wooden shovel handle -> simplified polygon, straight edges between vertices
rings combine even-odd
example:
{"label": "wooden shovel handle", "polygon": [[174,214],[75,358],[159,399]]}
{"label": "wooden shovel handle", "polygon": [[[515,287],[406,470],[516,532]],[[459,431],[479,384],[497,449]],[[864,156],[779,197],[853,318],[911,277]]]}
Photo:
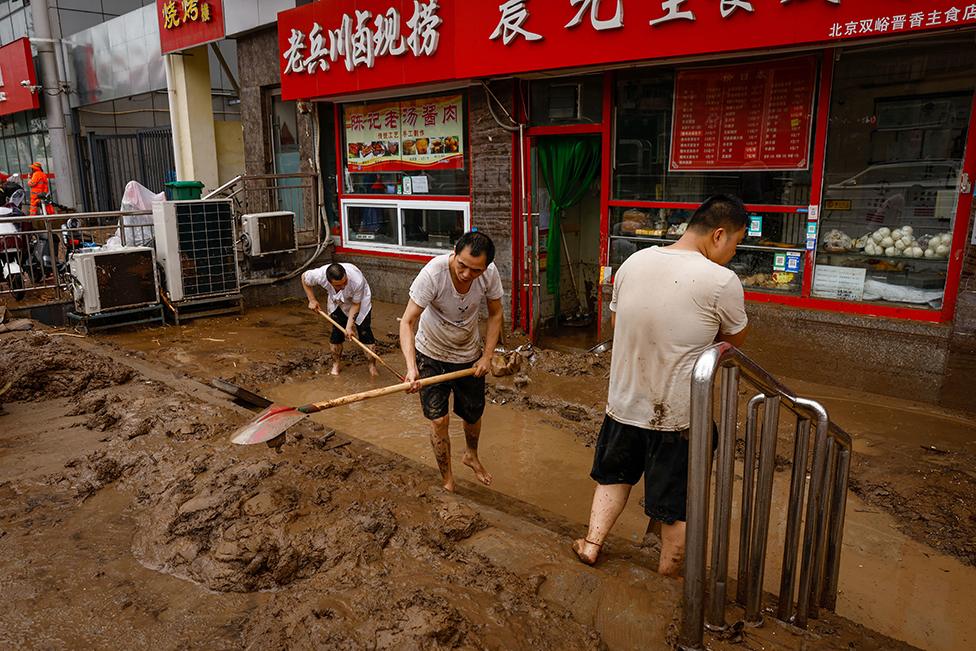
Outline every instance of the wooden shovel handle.
{"label": "wooden shovel handle", "polygon": [[[298,411],[307,414],[313,413],[373,398],[406,391],[412,386],[410,382],[398,384],[349,395],[322,402],[312,403],[298,407]],[[423,387],[474,375],[476,369],[471,368],[421,379],[418,383]]]}
{"label": "wooden shovel handle", "polygon": [[[399,380],[404,381],[404,376],[384,362],[384,360],[356,337],[350,336],[349,338],[353,340],[364,352],[394,374]],[[320,309],[317,312],[339,330],[344,331],[345,329],[329,315]]]}

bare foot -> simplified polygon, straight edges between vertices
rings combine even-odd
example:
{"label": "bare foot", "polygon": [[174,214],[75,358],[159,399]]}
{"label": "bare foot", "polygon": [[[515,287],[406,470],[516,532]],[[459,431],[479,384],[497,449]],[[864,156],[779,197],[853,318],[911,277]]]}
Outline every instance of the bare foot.
{"label": "bare foot", "polygon": [[374,378],[378,378],[379,374],[378,370],[375,364],[371,364],[370,366],[369,364],[369,372],[371,377]]}
{"label": "bare foot", "polygon": [[602,545],[590,542],[584,538],[580,538],[575,540],[572,546],[573,550],[581,562],[589,566],[593,566],[596,562]]}
{"label": "bare foot", "polygon": [[461,461],[475,472],[477,479],[487,486],[491,484],[492,480],[492,476],[482,465],[476,455],[473,455],[466,451]]}
{"label": "bare foot", "polygon": [[330,374],[334,376],[338,376],[340,373],[340,369],[338,364],[333,364],[333,365],[330,371]]}
{"label": "bare foot", "polygon": [[452,476],[446,479],[442,485],[445,490],[453,493],[455,490],[455,482]]}

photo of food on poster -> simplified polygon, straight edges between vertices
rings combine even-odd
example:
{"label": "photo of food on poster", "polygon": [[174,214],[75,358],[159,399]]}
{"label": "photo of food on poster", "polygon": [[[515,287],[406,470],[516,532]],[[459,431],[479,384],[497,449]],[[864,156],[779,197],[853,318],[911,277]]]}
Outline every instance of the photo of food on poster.
{"label": "photo of food on poster", "polygon": [[442,97],[423,98],[398,102],[349,106],[344,109],[347,167],[351,172],[374,171],[394,171],[463,168],[463,125],[462,116],[463,102],[460,94]]}

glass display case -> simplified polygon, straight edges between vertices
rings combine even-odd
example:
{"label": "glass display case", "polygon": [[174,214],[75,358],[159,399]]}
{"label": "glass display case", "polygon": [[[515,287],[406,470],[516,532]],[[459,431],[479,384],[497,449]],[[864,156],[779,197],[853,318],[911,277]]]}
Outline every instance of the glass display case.
{"label": "glass display case", "polygon": [[[750,221],[746,236],[738,248],[735,256],[728,266],[737,274],[746,290],[799,295],[803,287],[804,249],[806,214],[801,212],[750,212]],[[646,208],[616,208],[611,212],[610,235],[610,259],[612,265],[618,266],[636,251],[652,246],[665,246],[678,240],[687,228],[687,222],[693,213],[692,209]]]}
{"label": "glass display case", "polygon": [[848,52],[836,64],[824,178],[823,217],[818,239],[812,297],[891,303],[909,306],[940,308],[947,277],[972,97],[972,73],[976,57],[968,39],[953,38]]}

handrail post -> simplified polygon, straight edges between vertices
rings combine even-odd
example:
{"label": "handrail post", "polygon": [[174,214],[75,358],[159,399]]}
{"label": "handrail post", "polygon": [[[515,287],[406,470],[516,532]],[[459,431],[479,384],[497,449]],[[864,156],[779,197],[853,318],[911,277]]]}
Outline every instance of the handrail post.
{"label": "handrail post", "polygon": [[706,627],[712,630],[720,631],[726,629],[725,614],[727,598],[729,542],[731,522],[734,457],[737,423],[738,389],[738,369],[735,365],[722,366],[721,413],[721,422],[718,444],[718,461],[716,473],[716,503],[714,515],[709,596],[710,600],[706,618]]}
{"label": "handrail post", "polygon": [[811,471],[807,501],[798,595],[796,613],[794,624],[801,628],[805,628],[808,620],[816,562],[818,536],[816,519],[826,464],[829,420],[822,406],[813,401],[798,399],[797,402],[810,408],[817,416],[814,444],[813,461]]}
{"label": "handrail post", "polygon": [[696,651],[703,648],[704,605],[707,527],[709,500],[709,484],[711,455],[712,399],[714,384],[714,375],[722,354],[732,347],[727,344],[719,344],[706,349],[700,356],[692,371],[690,408],[691,412],[689,439],[689,461],[686,534],[686,554],[683,610],[679,646],[686,651]]}
{"label": "handrail post", "polygon": [[836,609],[843,529],[844,525],[849,477],[851,450],[843,447],[839,451],[836,473],[836,482],[831,507],[827,548],[826,580],[820,605],[832,611]]}
{"label": "handrail post", "polygon": [[748,561],[751,545],[751,525],[754,508],[755,476],[756,466],[756,437],[758,412],[766,396],[760,393],[752,397],[748,403],[745,430],[745,440],[743,470],[742,492],[740,510],[740,526],[736,602],[741,605],[745,605],[747,594]]}
{"label": "handrail post", "polygon": [[760,445],[760,456],[756,495],[756,500],[750,549],[747,595],[744,618],[747,624],[757,626],[762,624],[761,604],[765,564],[775,465],[775,455],[781,397],[774,395],[765,399],[763,424]]}
{"label": "handrail post", "polygon": [[798,417],[795,435],[786,529],[784,539],[783,561],[778,602],[777,618],[783,621],[789,621],[790,613],[792,609],[802,509],[805,485],[806,465],[808,456],[810,425],[809,419]]}

